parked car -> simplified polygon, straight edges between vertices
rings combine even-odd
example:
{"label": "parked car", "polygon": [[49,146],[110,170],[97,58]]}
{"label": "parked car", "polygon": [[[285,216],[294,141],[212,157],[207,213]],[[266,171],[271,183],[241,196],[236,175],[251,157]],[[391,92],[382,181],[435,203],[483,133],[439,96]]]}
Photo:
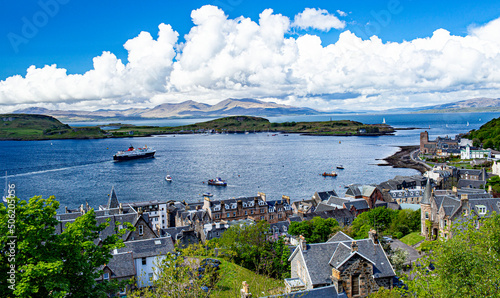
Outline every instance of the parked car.
{"label": "parked car", "polygon": [[393,239],[391,237],[387,236],[383,236],[383,239],[388,243],[394,242],[393,241]]}

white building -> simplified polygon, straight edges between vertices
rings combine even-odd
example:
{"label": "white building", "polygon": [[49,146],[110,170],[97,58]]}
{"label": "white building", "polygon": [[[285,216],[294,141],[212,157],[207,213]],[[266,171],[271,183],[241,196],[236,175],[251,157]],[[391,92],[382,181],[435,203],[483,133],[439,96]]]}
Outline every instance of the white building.
{"label": "white building", "polygon": [[460,153],[461,159],[487,159],[491,158],[491,150],[487,149],[471,149],[471,145],[467,145],[466,147],[461,149]]}
{"label": "white building", "polygon": [[166,257],[167,253],[174,253],[174,245],[171,237],[163,237],[161,238],[156,238],[143,240],[129,241],[124,242],[125,247],[119,249],[115,249],[112,254],[116,255],[128,252],[132,252],[134,261],[137,284],[138,287],[152,286],[153,281],[159,279],[155,272],[162,259]]}

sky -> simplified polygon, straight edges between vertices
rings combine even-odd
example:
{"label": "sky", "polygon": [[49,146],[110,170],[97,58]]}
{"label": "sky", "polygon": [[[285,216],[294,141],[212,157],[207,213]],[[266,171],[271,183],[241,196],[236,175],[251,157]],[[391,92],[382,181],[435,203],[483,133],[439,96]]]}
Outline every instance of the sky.
{"label": "sky", "polygon": [[274,1],[248,0],[182,1],[156,0],[102,0],[98,1],[54,0],[24,1],[0,0],[0,113],[30,107],[70,110],[149,108],[165,103],[177,103],[189,100],[213,104],[228,98],[251,98],[326,111],[347,110],[377,110],[426,106],[479,97],[499,97],[500,77],[500,1],[399,0],[367,1]]}

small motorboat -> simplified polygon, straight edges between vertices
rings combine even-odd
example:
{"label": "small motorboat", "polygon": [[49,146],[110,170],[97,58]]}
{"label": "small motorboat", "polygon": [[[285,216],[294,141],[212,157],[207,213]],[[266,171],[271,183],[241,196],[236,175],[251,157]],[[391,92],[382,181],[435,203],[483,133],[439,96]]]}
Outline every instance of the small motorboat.
{"label": "small motorboat", "polygon": [[208,180],[208,185],[219,186],[227,186],[227,183],[219,177],[216,177],[218,178]]}
{"label": "small motorboat", "polygon": [[166,181],[171,182],[172,182],[172,177],[169,175],[167,175],[165,179]]}
{"label": "small motorboat", "polygon": [[343,169],[345,168],[341,165],[340,165],[335,168],[340,169],[344,170]]}
{"label": "small motorboat", "polygon": [[336,177],[337,175],[337,173],[333,171],[329,173],[325,172],[321,174],[323,177],[329,176],[332,177]]}
{"label": "small motorboat", "polygon": [[207,193],[203,193],[202,196],[207,197],[211,197],[214,195],[212,193],[206,192]]}

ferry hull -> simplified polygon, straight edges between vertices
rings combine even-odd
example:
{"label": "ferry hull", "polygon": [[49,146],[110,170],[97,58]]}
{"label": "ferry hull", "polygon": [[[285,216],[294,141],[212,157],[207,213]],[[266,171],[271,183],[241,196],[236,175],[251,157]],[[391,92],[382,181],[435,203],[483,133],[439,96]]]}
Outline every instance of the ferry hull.
{"label": "ferry hull", "polygon": [[155,152],[148,152],[144,154],[128,155],[114,155],[113,158],[116,161],[122,161],[138,159],[151,158],[153,158],[155,154]]}

